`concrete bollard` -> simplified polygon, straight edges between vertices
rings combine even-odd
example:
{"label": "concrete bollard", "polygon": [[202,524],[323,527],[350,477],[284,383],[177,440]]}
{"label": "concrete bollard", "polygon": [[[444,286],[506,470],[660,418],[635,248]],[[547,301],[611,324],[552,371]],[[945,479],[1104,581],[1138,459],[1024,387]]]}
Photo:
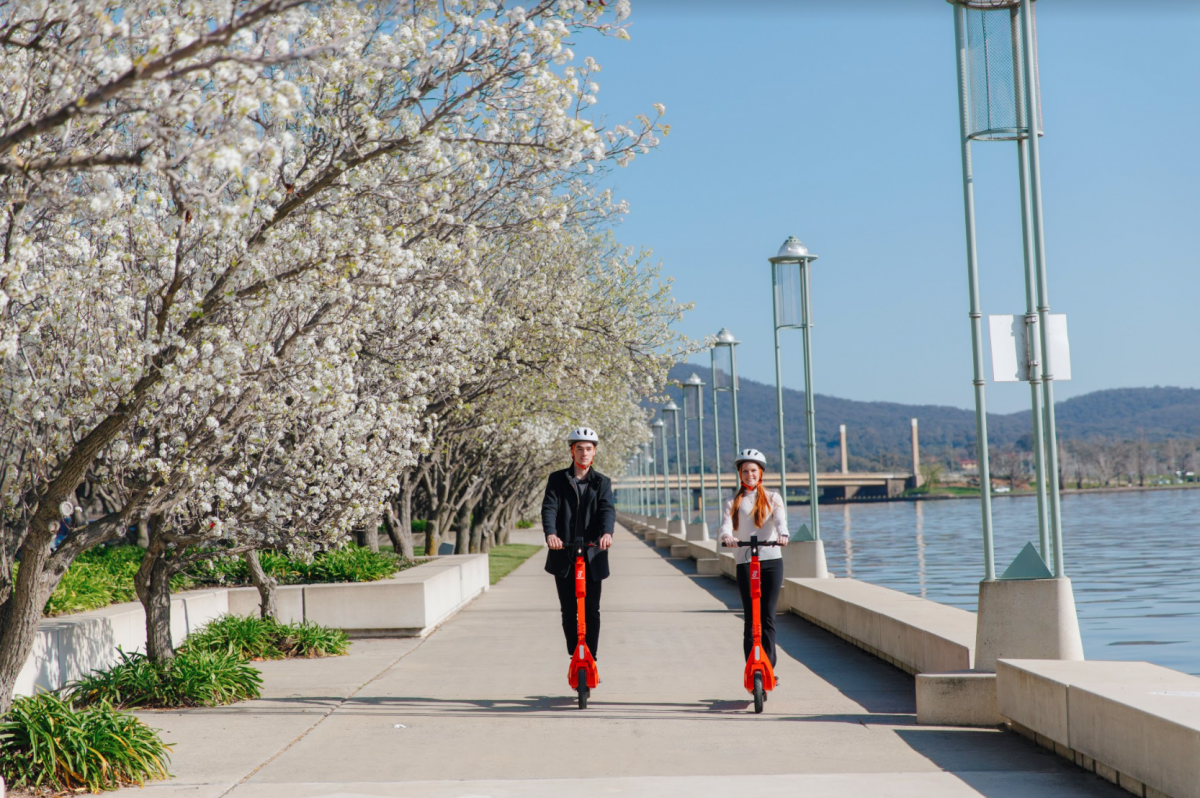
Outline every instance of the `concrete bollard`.
{"label": "concrete bollard", "polygon": [[984,581],[980,583],[974,670],[982,672],[995,672],[997,659],[1041,659],[1082,661],[1084,657],[1071,580],[1064,578]]}
{"label": "concrete bollard", "polygon": [[923,725],[986,727],[1000,726],[1003,722],[997,708],[997,686],[995,674],[966,671],[944,673],[922,673],[915,676],[917,723]]}
{"label": "concrete bollard", "polygon": [[681,538],[681,539],[686,537],[686,524],[681,518],[677,517],[669,520],[666,530],[666,534],[675,535]]}
{"label": "concrete bollard", "polygon": [[708,524],[704,521],[694,523],[690,523],[686,525],[686,540],[706,540],[710,539]]}
{"label": "concrete bollard", "polygon": [[814,541],[796,541],[783,548],[784,572],[784,578],[829,578],[823,544],[821,540]]}

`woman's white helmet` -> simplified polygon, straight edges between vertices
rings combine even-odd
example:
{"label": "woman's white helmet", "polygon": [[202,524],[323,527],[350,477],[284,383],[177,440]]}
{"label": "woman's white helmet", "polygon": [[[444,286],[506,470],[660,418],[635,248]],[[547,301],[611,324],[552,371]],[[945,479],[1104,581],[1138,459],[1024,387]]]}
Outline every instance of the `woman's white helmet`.
{"label": "woman's white helmet", "polygon": [[572,445],[578,442],[591,442],[595,444],[599,443],[598,434],[593,430],[586,427],[578,427],[571,432],[568,437],[568,443]]}
{"label": "woman's white helmet", "polygon": [[766,466],[766,461],[765,457],[760,451],[750,448],[742,450],[739,455],[735,460],[735,468],[739,469],[742,464],[746,462],[755,462],[765,470]]}

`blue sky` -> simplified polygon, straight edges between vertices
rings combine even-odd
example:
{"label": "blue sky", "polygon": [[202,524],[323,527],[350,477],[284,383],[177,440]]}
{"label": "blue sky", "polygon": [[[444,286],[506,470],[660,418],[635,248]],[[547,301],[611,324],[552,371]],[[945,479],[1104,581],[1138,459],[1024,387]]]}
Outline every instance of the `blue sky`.
{"label": "blue sky", "polygon": [[[632,207],[617,233],[625,243],[653,248],[679,299],[696,303],[681,330],[697,337],[727,326],[742,340],[738,363],[743,377],[774,383],[768,261],[787,235],[798,235],[820,258],[814,266],[814,380],[817,392],[853,399],[971,406],[971,373],[952,12],[944,0],[699,2],[634,0],[630,42],[581,40],[576,51],[595,55],[602,65],[599,111],[614,123],[663,102],[672,131],[659,150],[614,173],[607,181]],[[1200,3],[1138,0],[1042,0],[1037,5],[1045,136],[1042,151],[1049,292],[1052,311],[1068,314],[1074,379],[1056,384],[1059,399],[1104,388],[1159,385],[1200,387],[1200,249]],[[974,144],[982,303],[985,315],[1025,311],[1015,143]],[[1009,413],[1029,406],[1027,385],[988,383],[989,410]],[[784,384],[802,387],[799,332],[784,332]]]}

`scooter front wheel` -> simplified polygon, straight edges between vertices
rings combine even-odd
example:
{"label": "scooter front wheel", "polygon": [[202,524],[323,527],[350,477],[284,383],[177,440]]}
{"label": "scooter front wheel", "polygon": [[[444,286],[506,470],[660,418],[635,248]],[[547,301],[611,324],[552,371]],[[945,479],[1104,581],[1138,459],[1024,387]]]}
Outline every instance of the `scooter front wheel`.
{"label": "scooter front wheel", "polygon": [[590,692],[587,682],[587,670],[584,668],[580,668],[577,673],[578,708],[581,710],[586,709]]}
{"label": "scooter front wheel", "polygon": [[761,673],[755,673],[753,685],[754,709],[756,714],[762,713],[764,707],[765,693],[763,686],[763,677]]}

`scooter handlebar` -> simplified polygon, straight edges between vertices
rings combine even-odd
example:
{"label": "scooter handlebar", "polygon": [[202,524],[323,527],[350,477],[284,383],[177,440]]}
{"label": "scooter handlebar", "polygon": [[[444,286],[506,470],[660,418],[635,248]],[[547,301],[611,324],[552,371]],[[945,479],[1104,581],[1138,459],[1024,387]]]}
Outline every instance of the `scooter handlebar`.
{"label": "scooter handlebar", "polygon": [[759,542],[755,543],[748,541],[738,541],[736,546],[731,546],[726,543],[724,547],[749,547],[753,545],[762,546],[778,546],[780,542],[776,541]]}

